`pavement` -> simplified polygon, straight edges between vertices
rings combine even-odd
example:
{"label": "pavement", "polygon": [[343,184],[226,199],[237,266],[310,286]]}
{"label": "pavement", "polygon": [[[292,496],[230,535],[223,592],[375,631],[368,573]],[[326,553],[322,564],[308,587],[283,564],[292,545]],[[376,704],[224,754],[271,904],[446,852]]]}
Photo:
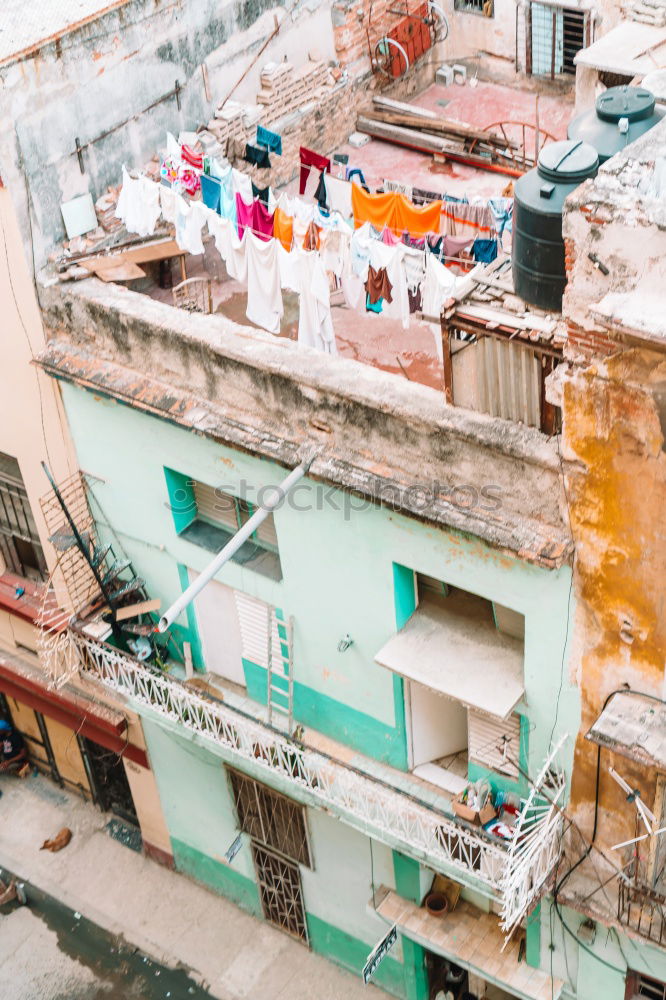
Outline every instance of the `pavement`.
{"label": "pavement", "polygon": [[[83,918],[169,969],[184,970],[216,1000],[241,1000],[258,997],[269,1000],[374,1000],[387,995],[313,953],[283,933],[237,908],[234,904],[119,843],[104,828],[110,816],[39,775],[22,780],[7,775],[0,779],[0,865]],[[62,953],[60,937],[25,907],[0,916],[0,995],[6,1000],[90,998],[106,994],[89,965]],[[74,833],[69,845],[56,854],[38,850],[43,842],[66,825]],[[52,992],[60,981],[65,986]]]}

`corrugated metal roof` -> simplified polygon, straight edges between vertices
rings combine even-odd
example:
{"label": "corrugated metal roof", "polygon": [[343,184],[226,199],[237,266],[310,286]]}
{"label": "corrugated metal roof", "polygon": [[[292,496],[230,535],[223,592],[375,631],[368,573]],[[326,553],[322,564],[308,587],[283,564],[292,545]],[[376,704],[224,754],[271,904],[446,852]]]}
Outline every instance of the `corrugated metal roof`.
{"label": "corrugated metal roof", "polygon": [[617,753],[647,766],[666,768],[666,704],[636,692],[625,691],[614,694],[587,734],[586,738]]}
{"label": "corrugated metal roof", "polygon": [[8,0],[3,4],[0,28],[0,64],[23,56],[101,16],[109,11],[125,4],[130,0],[65,0],[42,0],[38,3],[27,4],[21,0]]}

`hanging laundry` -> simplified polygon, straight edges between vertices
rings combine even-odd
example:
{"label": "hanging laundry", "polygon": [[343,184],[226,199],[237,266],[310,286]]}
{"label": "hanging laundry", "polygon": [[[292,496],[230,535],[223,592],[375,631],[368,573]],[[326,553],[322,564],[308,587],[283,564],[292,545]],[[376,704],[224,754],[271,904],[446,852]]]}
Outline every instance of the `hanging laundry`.
{"label": "hanging laundry", "polygon": [[252,182],[252,187],[253,199],[258,199],[267,209],[269,208],[270,186],[264,188],[260,188]]}
{"label": "hanging laundry", "polygon": [[236,199],[238,234],[240,239],[246,227],[251,230],[263,240],[269,240],[273,235],[273,216],[258,199],[247,204],[238,193]]}
{"label": "hanging laundry", "polygon": [[242,282],[247,280],[246,240],[247,234],[247,229],[242,239],[238,238],[237,228],[235,223],[228,219],[220,217],[206,209],[207,215],[208,231],[214,238],[216,248],[225,264],[228,275],[233,279]]}
{"label": "hanging laundry", "polygon": [[319,250],[320,242],[320,231],[313,221],[309,224],[303,244],[303,249],[310,251]]}
{"label": "hanging laundry", "polygon": [[289,215],[282,209],[278,203],[273,217],[274,229],[274,236],[288,253],[291,250],[293,242],[293,216]]}
{"label": "hanging laundry", "polygon": [[439,200],[452,203],[467,203],[467,197],[459,198],[451,195],[434,192],[414,187],[412,190],[412,200],[415,204],[422,205]]}
{"label": "hanging laundry", "polygon": [[320,208],[324,209],[328,209],[327,191],[325,181],[325,171],[322,171],[320,175],[318,184],[314,194],[314,196]]}
{"label": "hanging laundry", "polygon": [[331,161],[317,153],[304,147],[300,147],[300,162],[301,164],[300,173],[299,194],[304,195],[308,178],[311,172],[311,168],[315,168],[319,171],[330,173]]}
{"label": "hanging laundry", "polygon": [[279,253],[281,247],[277,240],[264,241],[249,230],[246,235],[247,299],[246,316],[252,323],[274,334],[280,334],[280,323],[283,313]]}
{"label": "hanging laundry", "polygon": [[260,168],[271,168],[271,162],[267,150],[256,147],[250,144],[246,144],[244,158],[248,162]]}
{"label": "hanging laundry", "polygon": [[489,199],[488,205],[493,215],[497,232],[501,241],[504,232],[512,233],[512,219],[514,202],[513,198],[500,197],[500,198]]}
{"label": "hanging laundry", "polygon": [[489,239],[495,232],[495,226],[494,219],[486,201],[480,204],[450,203],[445,203],[442,209],[442,231],[448,235],[460,235],[482,236]]}
{"label": "hanging laundry", "polygon": [[360,168],[352,167],[346,167],[345,176],[346,176],[346,180],[351,182],[356,177],[358,177],[358,182],[362,188],[366,193],[370,194],[370,189],[366,182],[363,172]]}
{"label": "hanging laundry", "polygon": [[393,301],[392,296],[392,286],[387,273],[386,268],[382,267],[376,270],[371,266],[368,267],[368,276],[365,283],[365,288],[367,295],[368,303],[373,306],[382,300],[386,300],[389,304]]}
{"label": "hanging laundry", "polygon": [[[456,282],[456,276],[430,253],[426,258],[426,270],[422,298],[422,310],[425,315],[438,318],[441,314],[443,304],[452,295]],[[441,364],[443,361],[443,353],[441,337],[441,326],[439,322],[429,324],[433,336],[438,357]]]}
{"label": "hanging laundry", "polygon": [[382,308],[383,313],[387,318],[400,320],[405,330],[409,327],[409,303],[407,282],[404,261],[405,249],[403,245],[393,246],[387,246],[379,240],[372,240],[370,248],[370,267],[375,270],[384,269],[391,286],[391,299],[385,298]]}
{"label": "hanging laundry", "polygon": [[329,228],[320,230],[320,247],[319,252],[322,263],[326,271],[332,273],[339,279],[342,274],[345,260],[347,256],[351,237],[351,230]]}
{"label": "hanging laundry", "polygon": [[403,256],[410,314],[420,311],[422,302],[422,287],[425,277],[425,253],[421,250],[406,248]]}
{"label": "hanging laundry", "polygon": [[423,207],[418,207],[402,194],[395,193],[395,215],[390,227],[397,232],[407,231],[413,236],[421,236],[430,233],[438,233],[440,229],[440,215],[442,207],[441,201],[435,201]]}
{"label": "hanging laundry", "polygon": [[416,207],[400,192],[387,192],[376,194],[368,194],[355,184],[352,190],[352,200],[355,224],[357,228],[367,221],[371,222],[380,231],[386,226],[396,233],[406,231],[412,236],[421,236],[427,233],[439,232],[440,220],[441,202],[435,202],[420,208]]}
{"label": "hanging laundry", "polygon": [[176,242],[181,249],[193,255],[205,253],[201,235],[202,228],[207,219],[207,210],[202,202],[186,202],[181,195],[177,195],[175,201],[176,210],[175,214]]}
{"label": "hanging laundry", "polygon": [[268,151],[272,152],[278,155],[282,155],[282,140],[280,135],[269,130],[261,125],[257,125],[256,141],[256,145],[266,147]]}
{"label": "hanging laundry", "polygon": [[352,184],[352,200],[354,223],[356,229],[360,228],[364,223],[369,222],[380,232],[387,226],[391,226],[393,221],[396,195],[392,192],[377,194],[370,194],[366,192],[357,184]]}
{"label": "hanging laundry", "polygon": [[469,246],[474,243],[474,237],[468,236],[451,236],[445,235],[442,240],[443,256],[447,258],[454,258],[459,257],[460,253]]}
{"label": "hanging laundry", "polygon": [[329,354],[337,354],[337,349],[331,314],[329,280],[318,254],[296,249],[287,255],[280,247],[282,285],[299,294],[299,314],[298,343],[302,346],[312,347]]}
{"label": "hanging laundry", "polygon": [[236,201],[233,176],[234,172],[230,164],[222,166],[215,159],[211,159],[211,176],[217,180],[220,186],[220,202],[218,210],[219,214],[225,218],[229,219],[235,223],[236,221]]}
{"label": "hanging laundry", "polygon": [[175,203],[176,193],[172,188],[162,184],[159,188],[160,206],[162,218],[167,222],[171,223],[175,223],[176,211],[176,207]]}
{"label": "hanging laundry", "polygon": [[383,243],[389,246],[394,246],[400,244],[401,242],[393,232],[390,228],[385,227],[382,231],[380,237]]}
{"label": "hanging laundry", "polygon": [[297,198],[292,199],[293,215],[293,239],[294,247],[298,249],[303,249],[310,224],[313,220],[314,212],[314,206],[306,203]]}
{"label": "hanging laundry", "polygon": [[472,250],[472,256],[476,262],[489,263],[495,260],[498,255],[498,241],[495,239],[485,240],[487,239],[477,239],[473,241]]}
{"label": "hanging laundry", "polygon": [[202,173],[200,179],[203,203],[212,210],[219,213],[221,198],[221,187],[220,180]]}
{"label": "hanging laundry", "polygon": [[239,194],[246,203],[253,201],[252,183],[250,176],[234,168],[232,168],[232,188],[235,196]]}
{"label": "hanging laundry", "polygon": [[[416,203],[416,200],[413,196],[413,189],[411,185],[405,184],[384,179],[383,184],[384,191],[389,192],[398,192],[404,194],[409,199]],[[436,198],[428,200],[437,200]]]}
{"label": "hanging laundry", "polygon": [[123,182],[115,213],[117,218],[121,219],[128,231],[143,236],[148,236],[154,233],[156,224],[160,214],[160,185],[144,177],[132,178],[123,165],[122,170]]}
{"label": "hanging laundry", "polygon": [[203,170],[203,156],[200,154],[196,154],[187,144],[182,144],[181,149],[181,156],[184,162],[198,170]]}
{"label": "hanging laundry", "polygon": [[332,212],[339,212],[343,219],[347,220],[353,216],[351,183],[347,181],[325,174],[325,182],[327,199],[327,203]]}

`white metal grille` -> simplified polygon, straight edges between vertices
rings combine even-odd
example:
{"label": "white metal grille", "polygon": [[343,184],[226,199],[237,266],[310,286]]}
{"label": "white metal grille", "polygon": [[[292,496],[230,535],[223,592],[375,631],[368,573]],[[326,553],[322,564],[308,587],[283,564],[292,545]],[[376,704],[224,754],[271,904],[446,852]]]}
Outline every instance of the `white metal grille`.
{"label": "white metal grille", "polygon": [[[325,755],[301,745],[217,701],[211,701],[175,679],[153,673],[128,656],[104,644],[90,640],[73,631],[67,633],[80,658],[80,668],[104,683],[107,687],[158,713],[231,753],[233,758],[276,778],[287,780],[290,794],[321,805],[357,829],[439,870],[472,883],[487,895],[501,900],[503,927],[511,931],[538,895],[559,856],[561,821],[542,809],[541,800],[531,796],[519,821],[520,833],[508,849],[406,794]],[[540,794],[551,779],[552,756],[540,776]],[[564,789],[563,777],[554,794],[558,800]]]}
{"label": "white metal grille", "polygon": [[519,774],[517,762],[519,757],[520,733],[520,717],[515,714],[504,720],[495,718],[477,710],[468,709],[468,757],[487,767],[517,779]]}

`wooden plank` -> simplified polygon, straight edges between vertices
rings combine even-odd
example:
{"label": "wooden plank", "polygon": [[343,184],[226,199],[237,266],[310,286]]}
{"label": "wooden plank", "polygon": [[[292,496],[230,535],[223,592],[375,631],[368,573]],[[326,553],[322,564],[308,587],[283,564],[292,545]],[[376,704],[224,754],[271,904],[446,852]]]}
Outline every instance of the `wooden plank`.
{"label": "wooden plank", "polygon": [[161,599],[155,598],[133,604],[119,609],[116,613],[116,621],[123,621],[132,618],[141,614],[159,610],[161,606]]}
{"label": "wooden plank", "polygon": [[108,282],[132,280],[139,278],[145,277],[146,272],[138,265],[134,263],[112,263],[109,267],[106,261],[90,261],[81,265],[84,267],[102,280]]}
{"label": "wooden plank", "polygon": [[441,331],[443,355],[443,385],[446,402],[453,405],[453,373],[450,330],[449,325],[442,321],[441,324]]}
{"label": "wooden plank", "polygon": [[60,775],[65,782],[77,788],[87,797],[92,797],[91,791],[86,770],[75,732],[54,719],[45,716],[44,719],[55,761]]}
{"label": "wooden plank", "polygon": [[392,124],[416,128],[428,132],[444,133],[465,140],[473,140],[503,149],[512,148],[517,149],[519,144],[505,136],[475,128],[467,124],[443,118],[423,119],[412,113],[392,111],[380,108],[366,111],[365,115],[370,118]]}
{"label": "wooden plank", "polygon": [[378,107],[387,109],[391,111],[410,113],[415,116],[427,119],[434,119],[438,118],[435,112],[405,102],[397,101],[387,97],[381,96],[375,96],[373,99],[373,104]]}

